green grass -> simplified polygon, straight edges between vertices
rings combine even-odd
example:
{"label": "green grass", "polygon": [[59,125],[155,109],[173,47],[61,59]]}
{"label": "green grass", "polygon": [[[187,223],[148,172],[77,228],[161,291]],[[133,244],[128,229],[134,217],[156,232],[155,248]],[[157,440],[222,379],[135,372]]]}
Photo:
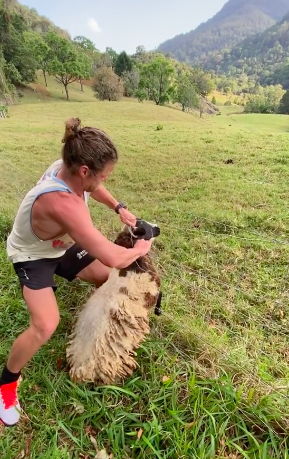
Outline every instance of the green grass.
{"label": "green grass", "polygon": [[[106,185],[116,197],[128,203],[131,210],[141,217],[159,223],[162,235],[155,243],[156,261],[162,273],[162,289],[164,293],[164,316],[152,319],[152,334],[138,352],[139,370],[121,387],[97,388],[73,385],[68,379],[65,357],[65,346],[75,311],[83,303],[87,288],[82,284],[68,285],[62,281],[57,294],[62,320],[57,332],[25,369],[20,394],[26,415],[17,427],[3,431],[0,452],[4,459],[27,457],[33,459],[94,458],[95,452],[89,436],[95,437],[100,450],[102,446],[117,459],[250,458],[288,458],[289,372],[288,331],[289,315],[288,246],[274,241],[289,242],[288,196],[289,160],[289,122],[286,116],[230,114],[225,106],[221,116],[199,118],[174,109],[124,100],[117,103],[97,102],[86,87],[85,96],[74,86],[71,103],[61,102],[61,94],[56,87],[49,103],[26,99],[10,109],[10,118],[1,122],[0,164],[1,168],[1,271],[0,321],[1,325],[0,353],[3,364],[14,338],[27,326],[28,317],[12,267],[6,260],[5,237],[21,199],[51,162],[59,157],[64,121],[71,116],[79,116],[85,124],[97,126],[107,131],[120,149],[120,162]],[[122,226],[116,216],[104,208],[92,203],[91,210],[95,225],[112,239]],[[231,158],[234,164],[225,164]]]}

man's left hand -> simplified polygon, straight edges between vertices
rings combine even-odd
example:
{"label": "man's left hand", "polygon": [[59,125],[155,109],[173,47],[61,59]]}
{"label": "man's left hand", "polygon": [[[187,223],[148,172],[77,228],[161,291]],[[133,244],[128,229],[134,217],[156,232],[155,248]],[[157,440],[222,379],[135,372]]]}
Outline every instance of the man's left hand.
{"label": "man's left hand", "polygon": [[133,228],[135,228],[137,219],[133,214],[126,209],[125,208],[121,208],[119,211],[120,218],[121,220],[124,224]]}

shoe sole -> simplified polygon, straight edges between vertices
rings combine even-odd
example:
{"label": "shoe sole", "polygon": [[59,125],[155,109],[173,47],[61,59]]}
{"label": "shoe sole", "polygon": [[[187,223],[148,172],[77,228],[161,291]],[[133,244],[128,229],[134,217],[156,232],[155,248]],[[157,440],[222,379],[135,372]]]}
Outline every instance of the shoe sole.
{"label": "shoe sole", "polygon": [[10,425],[9,424],[5,424],[2,420],[1,418],[0,421],[0,425],[4,426],[5,427],[9,427],[7,428],[11,427],[10,428],[15,426],[19,423],[18,422],[14,424]]}

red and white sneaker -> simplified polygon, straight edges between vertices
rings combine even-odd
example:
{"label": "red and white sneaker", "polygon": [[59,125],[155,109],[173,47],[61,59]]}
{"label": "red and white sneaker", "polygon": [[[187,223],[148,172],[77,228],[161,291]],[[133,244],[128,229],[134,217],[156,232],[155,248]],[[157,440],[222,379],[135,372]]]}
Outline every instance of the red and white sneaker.
{"label": "red and white sneaker", "polygon": [[8,426],[12,426],[17,424],[20,418],[21,410],[20,405],[18,400],[17,391],[18,381],[9,384],[5,384],[0,387],[0,419],[4,425]]}

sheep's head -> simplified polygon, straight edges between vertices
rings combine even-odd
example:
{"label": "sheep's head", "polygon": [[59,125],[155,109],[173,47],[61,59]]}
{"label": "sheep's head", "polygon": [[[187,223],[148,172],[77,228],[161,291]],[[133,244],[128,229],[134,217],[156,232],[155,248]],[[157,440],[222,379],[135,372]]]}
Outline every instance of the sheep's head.
{"label": "sheep's head", "polygon": [[129,248],[133,247],[135,243],[138,239],[142,239],[149,240],[156,237],[160,235],[160,230],[158,226],[154,224],[141,219],[137,219],[135,228],[130,228],[126,226],[120,234],[117,239],[116,243],[125,247]]}
{"label": "sheep's head", "polygon": [[[140,273],[146,272],[150,272],[155,281],[160,285],[160,279],[156,269],[153,263],[152,257],[148,254],[139,258],[127,268],[120,270],[120,275],[125,276],[128,271],[134,271]],[[142,229],[137,228],[133,230],[125,226],[121,232],[118,235],[115,241],[115,244],[127,248],[133,248],[135,244],[143,234]]]}
{"label": "sheep's head", "polygon": [[125,248],[133,248],[138,238],[134,237],[134,234],[132,234],[129,228],[130,227],[125,226],[121,232],[118,235],[114,243]]}

